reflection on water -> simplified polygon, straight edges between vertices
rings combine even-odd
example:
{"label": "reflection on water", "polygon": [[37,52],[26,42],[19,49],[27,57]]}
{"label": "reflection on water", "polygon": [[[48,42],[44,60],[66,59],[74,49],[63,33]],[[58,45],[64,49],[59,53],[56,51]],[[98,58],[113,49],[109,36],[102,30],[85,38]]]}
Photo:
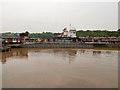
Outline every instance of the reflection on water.
{"label": "reflection on water", "polygon": [[[17,58],[17,57],[22,58],[28,58],[28,49],[12,49],[12,51],[10,52],[3,52],[2,55],[1,60],[2,64],[5,64],[6,63],[6,59],[14,57]],[[59,55],[60,53],[64,56],[62,57],[66,57],[66,55],[69,56],[69,63],[70,63],[75,59],[73,57],[77,54],[77,50],[68,50],[70,49],[66,50],[54,49],[55,50],[50,51],[52,50],[44,51],[47,53],[51,53],[52,51],[55,55]],[[39,53],[43,50],[41,49],[42,50],[33,49],[35,50],[31,49],[30,49],[32,52]],[[85,51],[86,50],[81,50],[81,53],[84,53]]]}
{"label": "reflection on water", "polygon": [[15,49],[10,52],[3,52],[1,57],[1,61],[3,65],[4,64],[6,63],[6,59],[9,58],[16,57],[17,58],[18,57],[23,58],[27,58],[28,57],[28,53],[27,49]]}
{"label": "reflection on water", "polygon": [[62,50],[58,49],[54,49],[53,51],[54,55],[56,55],[57,57],[57,55],[62,57],[63,59],[61,60],[65,60],[65,58],[68,58],[68,62],[69,64],[73,62],[75,59],[74,59],[77,53],[77,50],[68,50],[70,49],[63,50],[65,49]]}
{"label": "reflection on water", "polygon": [[[6,52],[0,53],[1,55],[0,56],[2,64],[5,64],[6,63],[6,59],[10,60],[8,59],[14,57],[16,58],[18,57],[19,58],[28,58],[28,53],[32,51],[32,53],[38,53],[36,54],[44,52],[43,49],[38,49],[40,50],[36,49],[25,49],[21,48],[19,49],[12,49],[12,51],[10,52]],[[59,55],[64,58],[67,57],[69,58],[69,61],[67,62],[72,63],[70,62],[74,61],[74,58],[78,52],[80,54],[85,54],[85,49],[80,50],[74,49],[65,49],[67,50],[61,49],[53,49],[51,50],[46,50],[45,53],[51,53],[51,52],[55,54],[53,55]],[[92,53],[93,51],[93,56],[98,55],[99,55],[104,52],[101,51],[99,50],[93,50]],[[111,54],[111,51],[107,51],[104,53],[108,54]]]}
{"label": "reflection on water", "polygon": [[2,55],[1,60],[1,61],[3,65],[3,88],[60,88],[102,88],[117,88],[118,83],[118,75],[117,68],[118,58],[117,53],[119,52],[112,50],[104,50],[84,49],[38,49],[33,48],[29,49],[24,48],[20,48],[18,49],[14,49],[13,48],[11,52],[6,52],[0,53]]}
{"label": "reflection on water", "polygon": [[100,54],[101,54],[101,51],[93,51],[93,55]]}

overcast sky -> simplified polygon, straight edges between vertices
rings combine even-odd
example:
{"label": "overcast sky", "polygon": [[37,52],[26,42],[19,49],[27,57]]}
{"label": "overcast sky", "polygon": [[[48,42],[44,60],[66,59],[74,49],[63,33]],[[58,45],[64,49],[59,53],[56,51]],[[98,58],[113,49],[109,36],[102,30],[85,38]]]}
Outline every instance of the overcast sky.
{"label": "overcast sky", "polygon": [[35,0],[4,0],[4,2],[2,2],[2,31],[4,32],[8,31],[15,32],[23,32],[26,30],[30,31],[31,32],[62,32],[62,29],[65,27],[69,26],[70,24],[78,30],[79,29],[87,30],[88,29],[92,29],[97,30],[95,29],[117,30],[118,28],[118,4],[117,0],[108,0],[105,2],[99,0],[95,0],[99,2],[94,2],[94,0],[83,0],[58,0]]}

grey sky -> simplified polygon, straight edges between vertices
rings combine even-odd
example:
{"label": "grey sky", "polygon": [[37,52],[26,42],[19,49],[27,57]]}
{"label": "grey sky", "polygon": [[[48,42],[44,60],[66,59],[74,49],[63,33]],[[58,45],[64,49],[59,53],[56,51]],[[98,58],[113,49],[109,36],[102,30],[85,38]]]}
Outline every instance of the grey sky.
{"label": "grey sky", "polygon": [[59,2],[51,1],[52,2],[46,1],[38,1],[40,2],[34,1],[27,1],[25,0],[21,2],[14,2],[16,1],[11,2],[7,2],[7,1],[2,3],[2,23],[3,27],[2,31],[4,32],[8,31],[17,32],[23,32],[26,30],[30,31],[31,32],[41,32],[45,31],[45,32],[49,31],[56,32],[62,32],[62,29],[70,24],[77,29],[81,29],[85,30],[90,29],[100,29],[113,30],[117,30],[118,28],[118,3],[116,2],[79,2],[71,0],[70,2],[66,1],[57,1]]}

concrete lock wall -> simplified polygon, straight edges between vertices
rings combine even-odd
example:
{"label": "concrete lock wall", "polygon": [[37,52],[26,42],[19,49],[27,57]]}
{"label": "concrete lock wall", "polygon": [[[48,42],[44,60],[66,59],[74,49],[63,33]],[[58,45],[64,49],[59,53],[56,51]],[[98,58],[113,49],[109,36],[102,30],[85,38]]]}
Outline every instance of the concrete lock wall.
{"label": "concrete lock wall", "polygon": [[98,48],[100,47],[111,48],[117,48],[120,46],[117,44],[94,44],[80,43],[61,43],[57,42],[55,43],[33,43],[29,44],[25,44],[21,47],[30,48],[92,48],[97,47],[95,48],[99,47]]}
{"label": "concrete lock wall", "polygon": [[32,48],[93,48],[93,45],[91,44],[87,44],[73,43],[38,43],[34,44],[27,44],[23,45],[23,47]]}

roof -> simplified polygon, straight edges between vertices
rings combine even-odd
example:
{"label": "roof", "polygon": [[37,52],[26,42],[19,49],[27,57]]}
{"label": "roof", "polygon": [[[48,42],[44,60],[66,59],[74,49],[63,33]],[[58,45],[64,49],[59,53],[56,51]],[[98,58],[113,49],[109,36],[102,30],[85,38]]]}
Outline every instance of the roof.
{"label": "roof", "polygon": [[12,34],[4,33],[0,36],[5,39],[10,38],[14,39],[21,38],[18,34]]}

